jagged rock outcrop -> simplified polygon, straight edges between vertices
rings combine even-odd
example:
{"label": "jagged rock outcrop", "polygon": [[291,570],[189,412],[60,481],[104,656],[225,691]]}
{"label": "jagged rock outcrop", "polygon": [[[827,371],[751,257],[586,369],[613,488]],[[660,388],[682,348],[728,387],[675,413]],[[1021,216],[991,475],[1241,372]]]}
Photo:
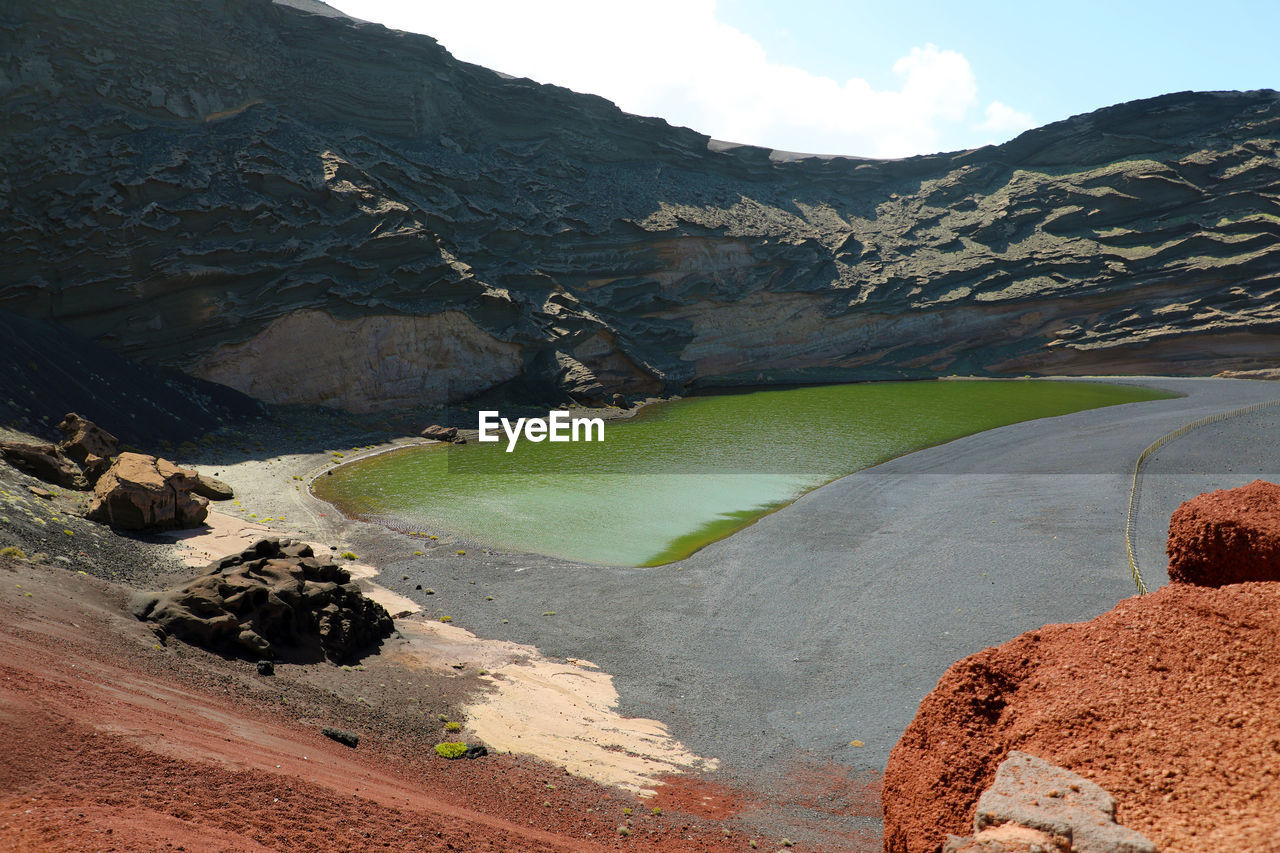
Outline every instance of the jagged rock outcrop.
{"label": "jagged rock outcrop", "polygon": [[0,184],[0,307],[56,321],[145,363],[173,365],[264,399],[362,410],[454,400],[508,383],[566,391],[594,400],[730,383],[919,376],[953,373],[1213,372],[1276,368],[1279,310],[1273,296],[1280,238],[1280,105],[1275,92],[1178,94],[1112,107],[1033,130],[1004,145],[894,161],[800,156],[714,142],[697,132],[622,113],[600,98],[515,79],[456,61],[432,39],[261,0],[125,0],[106,13],[90,0],[18,0],[0,9],[0,33],[13,59],[0,77],[0,138],[9,172]]}
{"label": "jagged rock outcrop", "polygon": [[208,500],[195,492],[200,483],[197,472],[180,468],[170,461],[145,454],[127,452],[120,454],[96,483],[86,517],[124,530],[191,528],[200,526],[208,515]]}
{"label": "jagged rock outcrop", "polygon": [[79,464],[89,485],[94,485],[109,468],[113,456],[118,452],[119,441],[106,430],[72,412],[66,414],[58,426],[65,439],[57,447],[64,455]]}
{"label": "jagged rock outcrop", "polygon": [[[974,818],[974,837],[966,839],[952,836],[944,845],[942,853],[1012,853],[1038,846],[1045,853],[1156,853],[1154,845],[1142,835],[1115,822],[1115,798],[1103,788],[1083,777],[1030,754],[1014,750],[999,764],[992,786],[979,797]],[[1024,833],[1000,833],[998,829],[1012,825],[1043,833],[1043,839]]]}
{"label": "jagged rock outcrop", "polygon": [[80,490],[87,489],[89,484],[79,466],[72,460],[66,457],[54,444],[36,444],[7,441],[0,441],[0,456],[17,469],[46,482],[72,489]]}
{"label": "jagged rock outcrop", "polygon": [[174,636],[205,648],[265,659],[282,656],[302,660],[328,658],[338,663],[347,660],[389,635],[395,626],[382,606],[364,596],[344,568],[318,559],[309,545],[288,539],[264,539],[242,552],[211,562],[202,575],[179,587],[157,593],[139,594],[131,604],[136,617],[152,622],[166,636]]}
{"label": "jagged rock outcrop", "polygon": [[73,412],[65,415],[58,426],[65,439],[56,445],[41,443],[27,443],[0,441],[0,456],[15,467],[44,481],[77,490],[86,490],[98,481],[108,468],[119,443],[111,434]]}
{"label": "jagged rock outcrop", "polygon": [[1203,494],[1181,504],[1171,517],[1167,547],[1169,558],[1168,574],[1171,582],[1210,586],[1217,586],[1250,581],[1280,581],[1280,485],[1261,480],[1256,480],[1245,486]]}

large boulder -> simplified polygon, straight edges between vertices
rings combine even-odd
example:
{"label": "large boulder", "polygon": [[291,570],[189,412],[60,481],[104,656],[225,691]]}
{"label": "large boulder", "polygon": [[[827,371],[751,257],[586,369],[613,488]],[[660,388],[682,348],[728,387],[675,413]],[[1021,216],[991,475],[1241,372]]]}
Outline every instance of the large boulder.
{"label": "large boulder", "polygon": [[317,559],[310,546],[288,539],[264,539],[242,552],[211,562],[202,574],[187,583],[163,592],[138,594],[131,607],[136,617],[155,623],[158,631],[210,649],[262,659],[281,658],[347,660],[387,636],[394,629],[392,619],[380,605],[364,596],[343,567]]}
{"label": "large boulder", "polygon": [[1280,834],[1280,789],[1274,779],[1280,748],[1274,721],[1280,702],[1280,583],[1244,583],[1216,588],[1177,583],[1121,602],[1112,610],[1085,623],[1050,625],[970,656],[949,668],[926,698],[889,757],[883,788],[885,853],[936,853],[949,834],[972,834],[982,793],[994,784],[1000,765],[1013,750],[1031,753],[1100,785],[1116,799],[1115,818],[1164,850],[1233,851],[1273,849]]}
{"label": "large boulder", "polygon": [[43,481],[71,489],[82,490],[87,489],[89,484],[80,467],[52,444],[33,444],[5,441],[0,441],[0,455],[14,467]]}
{"label": "large boulder", "polygon": [[209,475],[199,474],[195,485],[193,489],[194,493],[211,501],[222,501],[234,499],[234,490],[229,484]]}
{"label": "large boulder", "polygon": [[143,454],[125,452],[118,457],[96,483],[86,517],[118,528],[131,530],[189,528],[200,526],[208,515],[208,500],[193,492],[198,484],[198,473],[180,468],[170,461]]}
{"label": "large boulder", "polygon": [[1280,486],[1260,479],[1242,487],[1203,494],[1181,504],[1171,517],[1167,547],[1169,558],[1168,574],[1172,582],[1208,586],[1219,586],[1250,581],[1280,581]]}

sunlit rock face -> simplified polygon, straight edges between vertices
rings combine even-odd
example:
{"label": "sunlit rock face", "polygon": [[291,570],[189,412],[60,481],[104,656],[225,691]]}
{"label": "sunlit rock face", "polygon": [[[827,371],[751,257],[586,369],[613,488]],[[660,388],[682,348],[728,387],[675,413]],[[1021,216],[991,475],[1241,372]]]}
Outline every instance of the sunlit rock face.
{"label": "sunlit rock face", "polygon": [[1150,372],[1200,374],[1279,367],[1277,273],[1280,269],[1280,106],[1276,92],[1178,94],[1117,106],[1033,130],[1002,146],[893,161],[805,157],[716,143],[690,130],[622,113],[604,99],[501,75],[455,60],[432,39],[263,0],[125,0],[112,4],[15,0],[0,10],[0,37],[11,57],[0,69],[0,130],[7,172],[0,180],[0,308],[51,319],[143,362],[176,366],[267,399],[367,410],[466,397],[505,383],[558,389],[582,397],[678,391],[697,385],[963,374]]}

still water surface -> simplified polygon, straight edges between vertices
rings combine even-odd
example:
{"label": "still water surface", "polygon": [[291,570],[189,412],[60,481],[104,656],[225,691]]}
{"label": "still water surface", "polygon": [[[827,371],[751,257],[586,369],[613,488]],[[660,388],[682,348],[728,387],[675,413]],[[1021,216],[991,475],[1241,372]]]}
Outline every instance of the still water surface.
{"label": "still water surface", "polygon": [[909,452],[1007,424],[1098,407],[1174,396],[1145,388],[1090,383],[1014,380],[889,382],[805,387],[697,397],[648,406],[631,419],[606,423],[604,443],[519,443],[511,454],[502,443],[414,447],[350,463],[315,481],[314,492],[350,516],[380,521],[400,530],[442,534],[451,532],[498,549],[538,553],[593,563],[620,565],[656,565],[681,558],[835,478]]}

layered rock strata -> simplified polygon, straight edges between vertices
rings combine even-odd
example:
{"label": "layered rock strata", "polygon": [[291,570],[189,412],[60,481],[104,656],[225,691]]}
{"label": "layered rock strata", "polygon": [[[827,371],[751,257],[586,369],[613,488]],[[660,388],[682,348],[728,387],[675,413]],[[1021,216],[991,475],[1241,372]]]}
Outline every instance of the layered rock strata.
{"label": "layered rock strata", "polygon": [[457,62],[433,39],[260,0],[126,0],[106,14],[91,0],[17,1],[0,10],[0,30],[11,56],[0,81],[0,139],[10,171],[0,188],[1,308],[50,319],[145,363],[172,365],[264,399],[366,410],[458,399],[511,383],[599,400],[718,384],[974,373],[1204,372],[1275,369],[1277,243],[1280,239],[1280,106],[1275,92],[1178,94],[1112,107],[1033,130],[1004,145],[893,161],[806,156],[719,143],[693,131],[622,113],[606,101]]}

